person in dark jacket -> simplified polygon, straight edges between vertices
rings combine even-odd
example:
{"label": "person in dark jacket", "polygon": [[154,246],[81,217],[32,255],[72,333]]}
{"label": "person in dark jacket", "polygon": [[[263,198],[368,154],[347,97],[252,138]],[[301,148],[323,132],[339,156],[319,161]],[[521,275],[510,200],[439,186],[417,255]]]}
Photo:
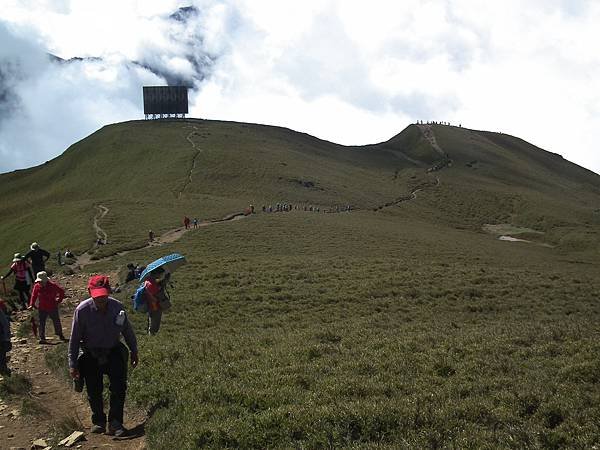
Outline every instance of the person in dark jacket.
{"label": "person in dark jacket", "polygon": [[33,271],[33,275],[37,276],[38,271],[39,272],[45,271],[45,265],[46,261],[50,258],[50,253],[43,249],[38,246],[40,245],[36,242],[33,242],[30,247],[30,251],[25,254],[25,259],[29,261],[31,265]]}
{"label": "person in dark jacket", "polygon": [[[7,359],[6,354],[12,350],[12,344],[10,338],[11,338],[10,331],[10,324],[4,307],[0,307],[0,375],[9,376],[11,375],[11,372],[7,365]],[[0,306],[4,306],[2,301],[2,304]]]}
{"label": "person in dark jacket", "polygon": [[26,309],[30,295],[30,286],[34,278],[32,273],[30,264],[27,261],[24,256],[19,253],[15,253],[12,264],[7,274],[1,277],[2,280],[14,273],[15,277],[15,281],[14,288],[19,294],[22,310]]}

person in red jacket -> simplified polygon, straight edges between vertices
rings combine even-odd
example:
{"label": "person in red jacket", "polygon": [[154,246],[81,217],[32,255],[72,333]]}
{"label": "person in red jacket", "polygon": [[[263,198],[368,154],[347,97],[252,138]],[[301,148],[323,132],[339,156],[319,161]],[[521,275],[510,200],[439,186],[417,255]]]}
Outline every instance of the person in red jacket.
{"label": "person in red jacket", "polygon": [[33,288],[30,300],[29,307],[38,309],[39,315],[39,343],[44,344],[48,343],[45,334],[46,320],[49,316],[53,322],[55,333],[62,341],[67,341],[63,334],[58,308],[59,303],[64,299],[65,293],[63,289],[57,284],[49,280],[46,272],[43,271],[38,273]]}

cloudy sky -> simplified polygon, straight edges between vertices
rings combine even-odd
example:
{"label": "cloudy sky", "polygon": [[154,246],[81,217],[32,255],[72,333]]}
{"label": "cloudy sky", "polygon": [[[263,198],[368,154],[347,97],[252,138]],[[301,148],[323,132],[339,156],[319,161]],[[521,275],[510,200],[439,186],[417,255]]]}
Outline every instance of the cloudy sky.
{"label": "cloudy sky", "polygon": [[443,120],[471,128],[510,133],[563,156],[595,172],[600,172],[600,2],[590,0],[506,0],[495,2],[476,0],[307,0],[299,1],[275,0],[0,0],[0,172],[37,165],[62,153],[70,145],[109,123],[142,118],[142,85],[185,84],[194,87],[190,94],[190,116],[280,125],[343,144],[364,144],[385,141],[416,120]]}

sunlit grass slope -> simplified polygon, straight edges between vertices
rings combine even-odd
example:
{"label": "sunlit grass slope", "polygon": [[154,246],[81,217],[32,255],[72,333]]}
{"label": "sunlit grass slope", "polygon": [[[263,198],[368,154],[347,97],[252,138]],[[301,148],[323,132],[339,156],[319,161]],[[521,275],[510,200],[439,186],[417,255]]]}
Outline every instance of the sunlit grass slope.
{"label": "sunlit grass slope", "polygon": [[[95,271],[123,266],[132,258],[148,261],[173,250],[185,254],[190,262],[175,274],[174,310],[165,316],[161,332],[152,338],[144,334],[145,316],[131,313],[140,338],[142,364],[133,374],[129,393],[136,404],[156,411],[146,427],[151,448],[442,448],[525,448],[589,447],[598,443],[600,403],[597,327],[600,311],[596,297],[600,289],[595,266],[569,258],[549,248],[500,242],[486,235],[411,219],[398,210],[379,212],[322,215],[294,211],[286,215],[262,214],[234,223],[197,230],[168,248],[146,250],[96,266]],[[130,285],[121,295],[125,300],[135,287]]]}

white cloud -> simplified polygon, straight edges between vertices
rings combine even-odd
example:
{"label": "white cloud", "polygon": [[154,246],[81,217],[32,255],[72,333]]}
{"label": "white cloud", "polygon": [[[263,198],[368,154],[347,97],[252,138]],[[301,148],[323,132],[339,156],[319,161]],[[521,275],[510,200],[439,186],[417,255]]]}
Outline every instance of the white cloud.
{"label": "white cloud", "polygon": [[[600,173],[600,157],[594,150],[600,135],[600,51],[600,4],[591,0],[546,0],[486,2],[475,0],[380,0],[368,4],[351,0],[309,0],[302,2],[234,0],[113,0],[95,3],[88,0],[4,0],[0,20],[10,26],[9,30],[0,29],[0,48],[21,48],[11,54],[11,76],[4,81],[19,109],[9,120],[0,118],[0,152],[18,152],[18,156],[0,166],[4,170],[37,163],[61,152],[67,145],[109,122],[141,117],[141,84],[165,82],[159,78],[191,81],[197,90],[190,94],[192,115],[207,118],[259,122],[285,126],[343,144],[363,144],[386,140],[417,119],[448,120],[469,127],[511,133]],[[47,64],[44,59],[45,50],[66,58],[77,56],[102,56],[104,61],[87,61],[61,66]],[[199,11],[187,22],[168,19],[177,8],[193,3]],[[161,75],[153,75],[143,68],[131,66],[126,61],[138,61]],[[30,130],[26,137],[19,135],[26,123]],[[0,60],[7,60],[6,50],[0,50]]]}

